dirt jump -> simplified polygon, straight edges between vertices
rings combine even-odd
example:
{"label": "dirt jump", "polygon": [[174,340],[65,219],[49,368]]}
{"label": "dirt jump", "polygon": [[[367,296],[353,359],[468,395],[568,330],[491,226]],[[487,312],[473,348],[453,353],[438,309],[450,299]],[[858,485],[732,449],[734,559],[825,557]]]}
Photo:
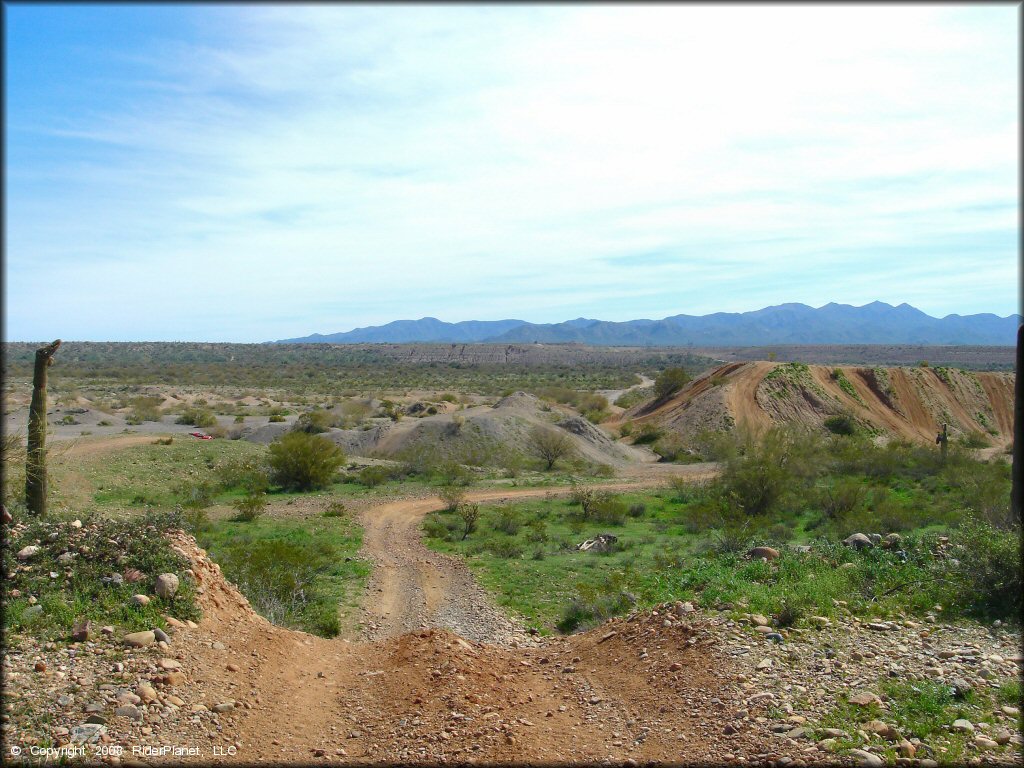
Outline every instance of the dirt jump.
{"label": "dirt jump", "polygon": [[[489,763],[698,762],[739,749],[737,737],[722,734],[730,713],[719,705],[731,697],[743,697],[725,655],[717,655],[712,637],[696,616],[672,608],[662,614],[641,613],[568,638],[534,638],[492,606],[461,561],[428,551],[419,540],[419,524],[424,514],[441,506],[437,499],[408,499],[371,508],[363,512],[365,553],[378,563],[365,600],[371,640],[325,639],[278,627],[259,617],[190,537],[178,535],[174,544],[192,560],[205,616],[196,628],[177,631],[174,643],[188,661],[193,684],[207,701],[226,699],[233,705],[218,721],[216,740],[228,740],[236,750],[214,760],[227,763],[340,762],[470,762]],[[545,495],[550,488],[471,492],[469,500],[481,502]],[[651,477],[603,486],[624,489],[652,483]],[[696,478],[708,471],[685,467]]]}

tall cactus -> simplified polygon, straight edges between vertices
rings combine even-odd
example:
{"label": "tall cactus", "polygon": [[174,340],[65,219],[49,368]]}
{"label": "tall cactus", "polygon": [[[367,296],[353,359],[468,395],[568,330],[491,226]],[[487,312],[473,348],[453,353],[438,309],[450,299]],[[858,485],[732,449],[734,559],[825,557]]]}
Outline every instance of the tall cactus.
{"label": "tall cactus", "polygon": [[43,517],[47,510],[47,485],[46,462],[46,424],[47,402],[46,388],[47,380],[47,369],[53,362],[53,357],[61,343],[59,339],[48,345],[36,350],[33,380],[33,391],[29,414],[26,469],[25,500],[29,512]]}

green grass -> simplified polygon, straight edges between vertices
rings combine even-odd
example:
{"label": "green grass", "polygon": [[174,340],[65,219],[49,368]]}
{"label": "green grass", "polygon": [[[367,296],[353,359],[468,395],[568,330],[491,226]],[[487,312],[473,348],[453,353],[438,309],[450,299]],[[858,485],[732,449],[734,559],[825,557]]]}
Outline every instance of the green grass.
{"label": "green grass", "polygon": [[[851,738],[838,740],[835,748],[839,751],[862,746],[853,734],[866,722],[875,719],[894,725],[902,738],[909,739],[916,737],[935,751],[927,756],[947,765],[960,765],[975,753],[968,748],[973,736],[948,731],[955,719],[964,718],[975,724],[981,722],[994,723],[993,710],[998,704],[987,689],[975,689],[962,698],[955,697],[949,685],[930,680],[902,682],[883,679],[876,688],[887,698],[888,707],[886,712],[876,705],[862,707],[854,705],[841,698],[833,709],[824,716],[814,729],[839,728],[850,734]],[[882,748],[881,754],[891,762],[898,756],[898,744],[877,740],[876,744]]]}
{"label": "green grass", "polygon": [[[424,523],[430,546],[464,556],[499,603],[545,631],[585,626],[630,609],[675,599],[694,600],[706,606],[737,603],[766,614],[834,615],[836,600],[845,601],[853,613],[869,617],[927,613],[936,602],[947,606],[946,616],[1016,619],[1020,605],[1019,549],[1013,524],[1001,530],[985,520],[1005,525],[1009,487],[1008,466],[984,463],[952,451],[945,462],[926,448],[895,445],[876,449],[865,439],[836,437],[812,450],[776,439],[771,454],[748,446],[728,459],[726,473],[708,487],[623,495],[624,506],[642,505],[642,510],[614,525],[581,519],[580,506],[566,499],[535,500],[505,507],[483,506],[478,530],[462,541],[456,513],[435,513]],[[838,542],[854,532],[901,532],[904,540],[892,551],[877,548],[858,553]],[[620,538],[612,552],[599,554],[574,550],[581,541],[606,531]],[[772,545],[784,552],[771,564],[747,561],[740,556],[752,545]],[[769,499],[760,515],[746,514],[737,499]],[[956,557],[937,555],[938,535],[950,535]],[[761,462],[787,466],[787,472],[771,474],[757,471]],[[793,544],[812,544],[809,554],[793,551]],[[521,522],[514,531],[503,522],[511,515]],[[776,483],[767,496],[759,485]]]}
{"label": "green grass", "polygon": [[223,520],[212,523],[198,532],[197,539],[214,561],[220,564],[225,577],[238,586],[257,612],[275,623],[327,637],[338,635],[354,615],[370,572],[369,564],[356,557],[362,541],[362,531],[348,515],[300,520],[265,517],[246,522]]}
{"label": "green grass", "polygon": [[[861,553],[819,540],[810,554],[787,551],[774,563],[745,561],[740,553],[716,552],[706,535],[689,532],[685,504],[677,502],[669,491],[651,494],[625,494],[626,505],[643,503],[646,508],[642,517],[628,518],[622,526],[572,520],[573,505],[564,499],[482,507],[479,530],[462,541],[456,513],[434,512],[424,524],[430,547],[464,556],[483,586],[495,594],[496,601],[544,631],[551,631],[573,607],[573,603],[616,604],[618,614],[635,604],[643,607],[674,599],[693,600],[705,606],[743,603],[756,613],[777,614],[787,605],[802,615],[836,615],[834,600],[845,600],[852,612],[865,616],[890,616],[905,610],[921,615],[946,596],[943,582],[932,580],[935,561],[929,548],[934,536],[918,541],[909,536],[904,548],[911,555],[905,564],[898,555],[877,549]],[[604,531],[618,537],[614,552],[604,553],[578,552],[572,547]],[[512,514],[523,523],[514,536],[501,531],[503,520]],[[608,611],[597,610],[592,620],[604,619]],[[542,528],[546,539],[538,542],[537,528]],[[852,568],[838,568],[844,563],[853,563]]]}
{"label": "green grass", "polygon": [[[173,551],[161,531],[178,523],[165,516],[151,516],[131,521],[119,521],[87,516],[78,530],[65,520],[31,521],[24,529],[14,529],[3,543],[4,590],[18,589],[22,596],[5,599],[4,628],[10,631],[25,631],[49,639],[67,639],[76,621],[89,618],[97,628],[108,623],[129,632],[166,626],[161,614],[170,613],[180,619],[198,619],[199,613],[192,583],[182,575],[189,562]],[[178,573],[180,581],[179,591],[171,602],[161,600],[152,591],[156,576],[166,572]],[[141,571],[144,579],[133,584],[112,585],[101,581],[102,577],[125,573],[129,568]],[[16,559],[15,553],[34,543],[42,548],[34,557],[23,562]],[[152,600],[147,607],[131,605],[131,596],[137,593],[147,594]],[[29,596],[34,596],[43,610],[31,618]],[[60,564],[57,559],[65,551],[77,555],[69,565]]]}

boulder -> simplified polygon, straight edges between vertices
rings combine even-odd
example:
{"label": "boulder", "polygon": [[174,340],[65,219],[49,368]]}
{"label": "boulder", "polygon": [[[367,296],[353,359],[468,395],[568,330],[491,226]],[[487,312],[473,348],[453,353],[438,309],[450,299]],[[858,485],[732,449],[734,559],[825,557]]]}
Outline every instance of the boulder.
{"label": "boulder", "polygon": [[859,550],[870,548],[874,546],[874,544],[870,538],[862,533],[855,533],[844,539],[842,543],[846,546]]}
{"label": "boulder", "polygon": [[165,600],[169,600],[173,598],[177,591],[179,586],[179,580],[176,574],[172,573],[165,573],[159,575],[156,580],[154,588],[155,593],[161,598]]}
{"label": "boulder", "polygon": [[153,631],[142,631],[125,635],[124,639],[124,643],[131,647],[143,647],[152,644],[156,639]]}
{"label": "boulder", "polygon": [[72,633],[72,640],[75,642],[84,642],[90,639],[92,635],[92,626],[90,621],[86,619],[79,620],[74,626]]}

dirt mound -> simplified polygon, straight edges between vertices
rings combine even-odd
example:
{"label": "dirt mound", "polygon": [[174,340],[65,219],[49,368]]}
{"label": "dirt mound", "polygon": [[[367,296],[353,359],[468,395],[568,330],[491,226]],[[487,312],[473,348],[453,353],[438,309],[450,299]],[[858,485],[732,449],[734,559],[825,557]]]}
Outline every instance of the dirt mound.
{"label": "dirt mound", "polygon": [[725,364],[692,381],[671,399],[640,404],[623,414],[620,420],[655,424],[690,437],[706,429],[727,429],[740,424],[758,431],[772,424],[796,422],[820,426],[831,416],[848,415],[870,430],[909,440],[931,442],[946,423],[953,438],[979,432],[1001,447],[1013,441],[1013,374],[998,372],[975,372],[939,367],[896,368],[843,366],[831,367],[793,363],[750,362]]}
{"label": "dirt mound", "polygon": [[[369,429],[332,429],[321,434],[343,448],[350,456],[407,460],[428,454],[434,458],[446,457],[461,463],[502,466],[512,455],[530,455],[529,433],[538,426],[565,430],[572,440],[577,455],[593,463],[608,464],[621,468],[653,460],[650,453],[616,442],[601,429],[575,414],[566,414],[529,393],[517,392],[501,399],[493,406],[483,405],[418,417],[407,417],[395,422],[380,419]],[[266,445],[291,428],[290,424],[275,422],[243,432],[244,439]]]}
{"label": "dirt mound", "polygon": [[513,409],[538,410],[541,406],[541,400],[534,395],[519,391],[502,398],[492,407],[496,410]]}

